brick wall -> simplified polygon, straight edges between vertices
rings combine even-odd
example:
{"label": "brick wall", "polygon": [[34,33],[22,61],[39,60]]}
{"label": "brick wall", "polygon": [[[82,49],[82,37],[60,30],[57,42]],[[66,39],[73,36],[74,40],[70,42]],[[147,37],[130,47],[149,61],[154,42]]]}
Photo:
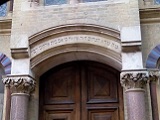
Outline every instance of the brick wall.
{"label": "brick wall", "polygon": [[21,33],[22,34],[26,34],[29,36],[48,28],[60,25],[74,23],[82,23],[99,24],[103,26],[106,26],[114,28],[119,29],[124,26],[138,26],[139,24],[138,2],[139,1],[131,0],[123,0],[123,2],[119,3],[112,3],[104,2],[86,3],[82,3],[74,5],[70,5],[50,6],[40,6],[32,8],[24,9],[25,0],[16,0],[14,5],[13,24],[12,30],[12,34],[17,34]]}

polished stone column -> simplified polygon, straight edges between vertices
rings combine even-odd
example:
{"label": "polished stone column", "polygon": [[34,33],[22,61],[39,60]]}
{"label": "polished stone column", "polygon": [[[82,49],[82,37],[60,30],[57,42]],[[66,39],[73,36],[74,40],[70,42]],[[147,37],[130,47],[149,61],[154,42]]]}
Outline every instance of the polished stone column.
{"label": "polished stone column", "polygon": [[3,79],[4,84],[6,84],[10,86],[11,94],[11,107],[10,116],[10,120],[27,120],[27,116],[28,106],[29,97],[30,93],[34,90],[35,85],[35,81],[34,80],[31,76],[27,75],[12,75],[8,76],[4,78]]}
{"label": "polished stone column", "polygon": [[153,120],[159,120],[159,114],[158,110],[160,109],[158,103],[159,100],[160,102],[158,95],[159,97],[159,76],[160,74],[159,69],[148,69],[149,76],[150,82],[150,86],[149,84],[150,90],[150,97],[151,95],[150,101],[151,99],[152,112]]}
{"label": "polished stone column", "polygon": [[127,116],[128,120],[148,120],[149,116],[148,116],[146,111],[145,94],[145,89],[147,84],[154,81],[154,82],[158,80],[159,74],[159,70],[156,69],[152,70],[151,69],[149,70],[131,71],[122,71],[121,76],[121,85],[124,87],[125,91],[126,106],[127,110]]}
{"label": "polished stone column", "polygon": [[125,91],[126,106],[127,110],[127,116],[128,120],[147,120],[146,110],[145,103],[145,92],[144,88],[145,88],[148,81],[148,73],[145,71],[128,71],[126,72],[122,72],[121,75],[121,85],[124,87]]}

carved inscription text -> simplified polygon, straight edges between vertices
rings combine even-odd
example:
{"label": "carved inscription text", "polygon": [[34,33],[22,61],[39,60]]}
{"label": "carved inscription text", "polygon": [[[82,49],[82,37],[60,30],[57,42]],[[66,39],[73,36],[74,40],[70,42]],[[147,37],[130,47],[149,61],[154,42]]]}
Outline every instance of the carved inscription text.
{"label": "carved inscription text", "polygon": [[59,38],[52,39],[48,41],[46,41],[35,46],[31,48],[31,58],[32,58],[41,53],[45,51],[54,47],[61,46],[61,45],[74,44],[82,43],[93,44],[99,46],[101,46],[114,51],[120,53],[121,51],[121,47],[119,43],[115,41],[112,41],[108,39],[96,36],[88,35],[68,35],[70,36],[57,37]]}

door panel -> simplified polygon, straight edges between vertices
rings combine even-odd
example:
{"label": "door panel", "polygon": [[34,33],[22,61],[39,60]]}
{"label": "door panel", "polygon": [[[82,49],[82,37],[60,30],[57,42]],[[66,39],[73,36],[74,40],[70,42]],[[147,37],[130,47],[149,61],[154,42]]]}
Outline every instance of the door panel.
{"label": "door panel", "polygon": [[72,115],[73,115],[72,111],[46,111],[45,116],[46,120],[72,120]]}
{"label": "door panel", "polygon": [[74,88],[76,81],[77,78],[76,74],[76,70],[72,67],[67,67],[69,68],[64,68],[59,71],[57,71],[54,73],[46,77],[47,82],[45,82],[45,93],[48,93],[46,94],[45,95],[45,104],[55,104],[59,103],[63,104],[68,103],[73,103],[74,101],[74,96],[75,86]]}
{"label": "door panel", "polygon": [[87,103],[94,103],[111,102],[116,102],[118,101],[117,94],[117,76],[118,78],[117,74],[111,73],[107,70],[102,67],[92,67],[88,66],[87,72],[85,73],[87,73],[87,77],[85,81],[87,81],[87,89],[88,93],[87,95],[88,99]]}
{"label": "door panel", "polygon": [[82,61],[77,62],[73,62],[64,64],[57,67],[49,71],[42,76],[40,82],[40,112],[39,119],[42,120],[123,120],[123,111],[122,90],[119,84],[119,72],[112,68],[108,66],[96,62]]}
{"label": "door panel", "polygon": [[102,108],[98,110],[89,110],[89,120],[119,120],[118,117],[118,109],[116,108],[108,108],[106,109]]}

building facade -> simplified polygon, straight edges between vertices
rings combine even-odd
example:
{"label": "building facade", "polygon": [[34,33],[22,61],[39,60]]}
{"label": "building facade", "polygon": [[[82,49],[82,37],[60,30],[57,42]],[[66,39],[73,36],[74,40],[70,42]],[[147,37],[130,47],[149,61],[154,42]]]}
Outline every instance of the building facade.
{"label": "building facade", "polygon": [[3,81],[0,84],[0,116],[2,120],[159,120],[160,116],[160,88],[159,84],[160,52],[160,0],[78,0],[12,0],[0,6],[0,79]]}

